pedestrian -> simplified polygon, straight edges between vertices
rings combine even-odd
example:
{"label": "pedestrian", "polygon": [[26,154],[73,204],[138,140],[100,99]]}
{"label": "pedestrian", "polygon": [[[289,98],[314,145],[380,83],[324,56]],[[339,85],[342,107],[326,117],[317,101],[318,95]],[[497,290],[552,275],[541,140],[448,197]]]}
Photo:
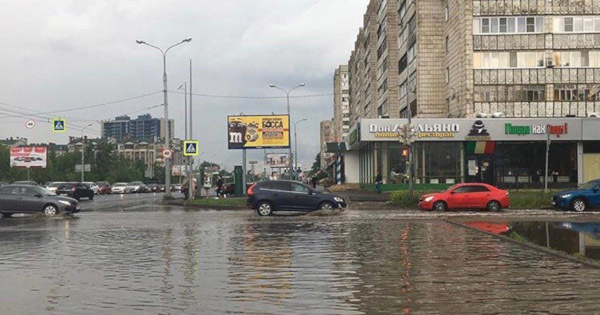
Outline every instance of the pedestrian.
{"label": "pedestrian", "polygon": [[312,187],[316,189],[317,181],[317,179],[315,175],[314,177],[312,177],[311,181]]}
{"label": "pedestrian", "polygon": [[376,177],[375,182],[375,186],[377,194],[381,194],[381,188],[382,180],[382,176],[380,171],[378,171]]}
{"label": "pedestrian", "polygon": [[216,181],[217,190],[216,188],[217,197],[221,196],[223,183],[223,180],[221,176],[219,176],[217,182]]}

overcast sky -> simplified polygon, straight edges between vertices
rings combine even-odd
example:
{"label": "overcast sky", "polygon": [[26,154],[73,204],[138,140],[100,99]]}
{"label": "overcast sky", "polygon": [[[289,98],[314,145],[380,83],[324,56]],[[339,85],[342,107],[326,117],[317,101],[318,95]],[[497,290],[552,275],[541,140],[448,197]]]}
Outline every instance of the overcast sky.
{"label": "overcast sky", "polygon": [[[189,81],[189,58],[193,59],[193,93],[245,96],[282,96],[283,92],[269,88],[269,82],[288,88],[306,81],[306,87],[292,92],[296,95],[331,94],[335,67],[348,61],[368,0],[227,0],[223,1],[187,0],[174,1],[144,0],[131,1],[119,0],[97,1],[20,0],[16,1],[0,0],[0,40],[2,47],[0,54],[0,138],[15,136],[27,137],[31,142],[49,142],[66,143],[69,135],[80,136],[81,132],[72,128],[65,134],[52,134],[51,125],[36,117],[37,125],[31,131],[25,128],[26,117],[6,117],[6,109],[41,113],[45,116],[58,116],[57,110],[82,107],[162,91],[162,62],[160,52],[149,47],[135,44],[137,38],[160,47],[167,47],[187,37],[193,37],[193,42],[173,48],[168,55],[169,90],[175,91],[183,81]],[[241,161],[241,152],[226,150],[226,116],[242,112],[246,114],[285,113],[285,99],[231,99],[194,96],[194,138],[199,139],[205,159],[222,163],[230,169]],[[300,162],[306,165],[312,163],[319,147],[319,121],[333,117],[333,96],[292,99],[292,122],[307,117],[309,121],[299,125],[298,143]],[[162,103],[162,94],[158,94],[110,105],[60,113],[71,127],[93,124],[87,136],[99,136],[100,126],[97,122],[128,113],[133,116],[149,113],[156,117],[163,117],[163,108],[145,109]],[[170,93],[169,97],[170,117],[176,120],[176,137],[183,137],[183,95]],[[249,152],[249,159],[262,160],[262,150]]]}

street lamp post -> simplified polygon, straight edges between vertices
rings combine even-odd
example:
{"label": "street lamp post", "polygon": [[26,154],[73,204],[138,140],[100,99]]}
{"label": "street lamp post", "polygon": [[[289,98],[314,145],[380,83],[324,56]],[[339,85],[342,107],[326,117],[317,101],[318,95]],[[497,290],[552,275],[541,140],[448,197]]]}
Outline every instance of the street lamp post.
{"label": "street lamp post", "polygon": [[294,138],[295,144],[294,161],[294,171],[295,179],[298,180],[297,172],[298,164],[298,155],[297,138],[297,134],[296,130],[297,124],[308,120],[305,118],[298,121],[294,122]]}
{"label": "street lamp post", "polygon": [[[193,39],[187,38],[180,42],[169,47],[165,50],[153,45],[149,44],[144,41],[140,40],[136,40],[136,44],[146,45],[150,47],[154,48],[158,50],[162,53],[163,59],[163,86],[164,102],[165,136],[165,149],[170,149],[170,127],[168,115],[168,101],[166,60],[166,55],[170,49],[181,44],[189,42]],[[171,163],[170,159],[165,159],[165,195],[170,197],[171,193],[170,191],[171,181]]]}
{"label": "street lamp post", "polygon": [[[291,119],[290,109],[290,105],[289,101],[290,93],[294,90],[305,86],[306,84],[305,83],[301,83],[301,84],[291,89],[287,90],[283,88],[281,88],[273,84],[270,84],[269,87],[273,88],[278,89],[285,92],[286,93],[287,105],[287,109],[288,119]],[[288,164],[288,170],[290,170],[290,176],[292,173],[291,174],[292,162],[292,153],[291,142],[290,144],[288,152],[288,153],[290,157]]]}
{"label": "street lamp post", "polygon": [[85,146],[84,133],[85,129],[92,126],[92,124],[90,124],[86,126],[81,130],[82,152],[81,157],[81,180],[82,184],[84,182],[85,164]]}

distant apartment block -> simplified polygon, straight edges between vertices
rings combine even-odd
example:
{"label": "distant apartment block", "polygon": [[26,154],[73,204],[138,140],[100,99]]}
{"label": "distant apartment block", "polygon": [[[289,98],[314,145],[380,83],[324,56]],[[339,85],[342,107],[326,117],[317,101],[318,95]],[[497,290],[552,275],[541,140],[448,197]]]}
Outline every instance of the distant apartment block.
{"label": "distant apartment block", "polygon": [[[136,119],[132,119],[128,116],[118,116],[113,120],[102,122],[101,128],[102,138],[113,138],[119,142],[127,140],[135,140],[153,142],[155,142],[165,138],[166,132],[166,124],[164,119],[154,118],[149,114],[141,115]],[[174,120],[169,120],[169,127],[170,137],[174,138]]]}

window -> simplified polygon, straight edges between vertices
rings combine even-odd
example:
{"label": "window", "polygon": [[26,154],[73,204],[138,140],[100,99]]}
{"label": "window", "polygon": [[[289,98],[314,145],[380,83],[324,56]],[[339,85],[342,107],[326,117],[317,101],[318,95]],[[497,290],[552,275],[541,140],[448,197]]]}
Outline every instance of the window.
{"label": "window", "polygon": [[525,33],[527,31],[526,18],[524,17],[518,17],[517,20],[517,32],[521,33]]}
{"label": "window", "polygon": [[532,51],[534,52],[475,52],[473,55],[473,65],[475,69],[492,69],[517,68],[537,68],[544,67],[544,52],[538,51],[539,52]]}
{"label": "window", "polygon": [[497,101],[516,102],[526,102],[545,101],[545,85],[499,85],[497,86],[489,85],[483,86],[474,86],[474,102],[493,102]]}
{"label": "window", "polygon": [[448,21],[449,19],[449,4],[446,4],[445,9],[445,21]]}
{"label": "window", "polygon": [[400,5],[398,12],[399,18],[401,21],[406,14],[406,1]]}
{"label": "window", "polygon": [[446,36],[445,39],[445,51],[448,52],[449,52],[449,36]]}
{"label": "window", "polygon": [[409,32],[412,33],[413,33],[416,28],[416,14],[414,14],[410,20],[408,24],[409,26]]}
{"label": "window", "polygon": [[407,81],[405,80],[406,81],[402,82],[400,86],[399,97],[401,99],[407,95]]}
{"label": "window", "polygon": [[526,18],[526,22],[527,32],[535,32],[535,18],[531,17],[527,17],[529,18]]}
{"label": "window", "polygon": [[482,18],[481,21],[481,33],[485,34],[486,33],[490,33],[490,31],[489,18]]}
{"label": "window", "polygon": [[499,32],[502,33],[506,33],[507,31],[507,18],[500,18],[499,21]]}
{"label": "window", "polygon": [[407,59],[408,63],[410,63],[416,58],[415,45],[415,43],[408,48],[407,55]]}
{"label": "window", "polygon": [[446,71],[445,82],[448,83],[449,83],[450,77],[450,72],[449,67],[446,67]]}
{"label": "window", "polygon": [[574,18],[573,21],[573,31],[576,32],[583,32],[583,19],[581,18]]}
{"label": "window", "polygon": [[309,194],[309,193],[311,190],[307,187],[299,184],[293,183],[291,184],[292,190],[293,192]]}
{"label": "window", "polygon": [[536,17],[535,20],[536,23],[535,28],[535,32],[543,32],[544,28],[543,27],[544,18],[542,17]]}
{"label": "window", "polygon": [[564,18],[564,32],[573,32],[573,18]]}
{"label": "window", "polygon": [[35,194],[39,194],[40,192],[33,188],[27,187],[26,189],[25,187],[24,194],[26,196],[28,196],[32,197],[37,195]]}
{"label": "window", "polygon": [[407,59],[407,55],[406,53],[400,58],[398,66],[399,68],[399,74],[403,72],[406,68],[408,64]]}
{"label": "window", "polygon": [[381,44],[379,48],[378,49],[377,53],[378,59],[379,60],[385,52],[387,48],[387,39],[384,39]]}
{"label": "window", "polygon": [[498,33],[499,31],[499,19],[497,18],[490,18],[490,33]]}
{"label": "window", "polygon": [[553,55],[554,67],[600,67],[600,51],[555,51]]}
{"label": "window", "polygon": [[511,17],[509,18],[507,18],[507,33],[514,33],[516,30],[516,22],[515,18]]}

